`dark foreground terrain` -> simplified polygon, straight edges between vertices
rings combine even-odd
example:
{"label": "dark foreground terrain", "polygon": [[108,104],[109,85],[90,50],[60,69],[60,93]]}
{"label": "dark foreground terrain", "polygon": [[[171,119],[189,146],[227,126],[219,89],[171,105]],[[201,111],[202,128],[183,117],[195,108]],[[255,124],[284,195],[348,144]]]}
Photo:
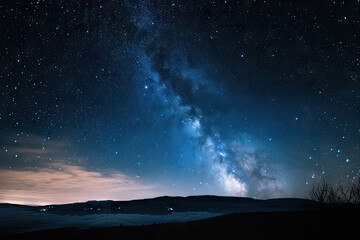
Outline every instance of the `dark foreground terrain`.
{"label": "dark foreground terrain", "polygon": [[271,238],[304,239],[328,239],[332,238],[351,239],[357,239],[360,233],[359,216],[359,208],[330,208],[312,211],[300,212],[260,213],[238,213],[225,215],[208,219],[183,223],[176,223],[156,224],[144,226],[123,226],[93,229],[63,229],[49,230],[13,235],[2,235],[0,239],[52,239],[55,237],[58,239],[227,239],[241,239],[256,238],[267,239]]}
{"label": "dark foreground terrain", "polygon": [[[158,206],[162,206],[164,201],[167,205],[170,199],[172,204],[177,203],[178,209],[188,210],[195,211],[198,207],[195,208],[191,205],[196,205],[205,200],[214,201],[224,200],[226,204],[221,208],[223,214],[213,217],[191,221],[183,221],[163,223],[159,224],[155,223],[147,225],[126,225],[120,224],[111,227],[57,228],[35,231],[8,233],[4,232],[0,233],[0,239],[92,239],[227,239],[247,239],[251,238],[266,239],[272,238],[293,239],[323,239],[339,237],[342,239],[357,239],[360,234],[360,227],[359,223],[360,211],[359,206],[338,206],[334,207],[326,206],[315,206],[306,202],[306,207],[304,207],[304,202],[296,200],[279,200],[285,205],[290,201],[294,210],[287,208],[279,208],[278,199],[274,202],[258,201],[259,206],[267,206],[259,211],[254,211],[246,212],[243,208],[240,212],[230,213],[223,213],[229,211],[227,205],[242,202],[242,205],[247,205],[253,200],[245,199],[215,199],[212,197],[209,199],[204,198],[186,199],[177,199],[167,198],[154,199]],[[296,206],[301,205],[304,209],[294,208],[294,201],[296,201]],[[78,215],[80,214],[72,208],[69,204],[66,208],[70,207]],[[127,205],[139,204],[139,202],[132,202]],[[274,211],[270,211],[269,206],[274,206]],[[207,206],[207,210],[211,211],[212,207]],[[168,213],[169,216],[175,213]],[[147,204],[149,200],[144,201]],[[180,206],[186,203],[186,206]],[[144,205],[140,203],[139,207]]]}

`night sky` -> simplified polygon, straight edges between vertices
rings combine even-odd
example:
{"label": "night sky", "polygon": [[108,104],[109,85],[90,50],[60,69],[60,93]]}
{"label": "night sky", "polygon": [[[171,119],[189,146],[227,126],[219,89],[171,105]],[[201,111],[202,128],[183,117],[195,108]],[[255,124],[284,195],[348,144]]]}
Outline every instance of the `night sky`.
{"label": "night sky", "polygon": [[253,197],[258,198],[289,197],[308,197],[308,192],[312,185],[324,179],[330,183],[358,181],[360,173],[360,1],[170,1],[30,1],[4,0],[0,5],[0,202],[42,204],[107,199],[119,200],[170,195],[196,195],[209,194]]}

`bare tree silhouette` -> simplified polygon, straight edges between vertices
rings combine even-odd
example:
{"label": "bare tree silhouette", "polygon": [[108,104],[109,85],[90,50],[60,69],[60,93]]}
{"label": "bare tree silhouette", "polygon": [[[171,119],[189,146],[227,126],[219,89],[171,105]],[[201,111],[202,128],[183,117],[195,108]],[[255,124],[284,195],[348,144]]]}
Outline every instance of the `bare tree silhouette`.
{"label": "bare tree silhouette", "polygon": [[335,187],[328,183],[324,180],[322,182],[313,185],[309,192],[310,199],[316,201],[321,204],[339,205],[350,204],[360,204],[360,177],[356,183],[348,184],[345,186],[341,184],[336,184]]}

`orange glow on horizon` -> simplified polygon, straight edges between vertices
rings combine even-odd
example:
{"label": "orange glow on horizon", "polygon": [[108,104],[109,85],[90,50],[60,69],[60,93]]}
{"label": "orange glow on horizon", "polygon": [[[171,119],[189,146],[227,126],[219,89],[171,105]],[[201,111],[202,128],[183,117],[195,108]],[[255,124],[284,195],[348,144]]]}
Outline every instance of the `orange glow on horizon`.
{"label": "orange glow on horizon", "polygon": [[133,179],[124,174],[117,172],[105,175],[98,172],[86,170],[79,166],[74,166],[63,164],[59,164],[51,168],[43,168],[19,170],[0,170],[0,202],[9,203],[31,205],[37,205],[60,204],[76,202],[83,202],[91,200],[127,200],[159,196],[155,190],[155,186],[140,183],[138,179]]}

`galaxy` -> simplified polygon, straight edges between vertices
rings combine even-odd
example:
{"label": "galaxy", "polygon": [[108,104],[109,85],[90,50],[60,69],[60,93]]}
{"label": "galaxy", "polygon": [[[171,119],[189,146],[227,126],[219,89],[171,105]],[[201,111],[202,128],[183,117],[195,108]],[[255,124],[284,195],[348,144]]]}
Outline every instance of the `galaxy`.
{"label": "galaxy", "polygon": [[332,184],[357,182],[360,175],[360,36],[359,1],[188,1],[182,0],[150,1],[99,1],[6,1],[0,3],[0,177],[0,202],[35,205],[58,204],[92,200],[125,200],[164,196],[214,195],[248,197],[259,199],[280,198],[307,198],[311,186],[323,180]]}

